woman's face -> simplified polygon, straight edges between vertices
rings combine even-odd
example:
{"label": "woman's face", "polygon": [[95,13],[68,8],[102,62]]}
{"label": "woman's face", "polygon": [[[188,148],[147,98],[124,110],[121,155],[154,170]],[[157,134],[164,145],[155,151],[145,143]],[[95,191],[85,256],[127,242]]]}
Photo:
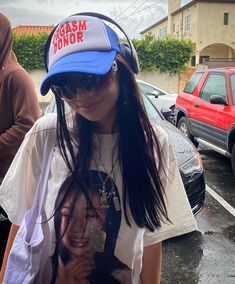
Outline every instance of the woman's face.
{"label": "woman's face", "polygon": [[92,206],[88,204],[84,194],[81,194],[78,198],[74,208],[72,216],[69,215],[71,206],[71,198],[68,197],[61,210],[62,219],[61,217],[61,235],[64,232],[68,223],[68,219],[70,221],[65,234],[62,239],[63,244],[72,254],[77,256],[81,256],[86,253],[92,251],[92,237],[102,225],[104,221],[105,215],[105,209],[101,207],[99,195],[92,192],[89,196],[92,203]]}
{"label": "woman's face", "polygon": [[71,108],[76,112],[88,120],[96,123],[97,130],[102,133],[111,133],[116,130],[116,114],[117,102],[119,95],[119,89],[118,74],[116,73],[112,82],[103,89],[101,90],[95,90],[91,91],[83,90],[79,90],[75,99],[71,101],[67,101]]}

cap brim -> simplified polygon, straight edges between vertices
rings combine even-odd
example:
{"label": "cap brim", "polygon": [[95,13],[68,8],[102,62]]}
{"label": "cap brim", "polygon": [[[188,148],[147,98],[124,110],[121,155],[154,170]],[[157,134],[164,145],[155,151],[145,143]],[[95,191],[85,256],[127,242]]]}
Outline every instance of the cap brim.
{"label": "cap brim", "polygon": [[54,78],[59,74],[75,72],[82,73],[86,73],[99,75],[103,75],[107,73],[110,69],[116,55],[116,50],[112,50],[110,51],[87,51],[70,54],[58,60],[51,68],[42,82],[40,89],[40,91],[43,96],[47,94],[51,86],[53,78]]}

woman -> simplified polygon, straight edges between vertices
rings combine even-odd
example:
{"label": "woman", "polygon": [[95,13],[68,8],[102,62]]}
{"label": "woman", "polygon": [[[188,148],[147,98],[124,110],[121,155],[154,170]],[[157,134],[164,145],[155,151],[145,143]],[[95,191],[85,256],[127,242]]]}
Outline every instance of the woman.
{"label": "woman", "polygon": [[[61,254],[61,243],[73,226],[73,219],[79,217],[78,210],[82,211],[81,204],[77,209],[76,201],[80,195],[83,199],[83,203],[88,205],[96,211],[96,207],[92,201],[89,174],[92,170],[97,172],[99,181],[99,205],[109,214],[112,207],[121,218],[121,224],[115,223],[117,237],[112,239],[109,245],[105,223],[100,216],[94,223],[103,223],[95,235],[98,243],[94,247],[101,260],[95,259],[95,268],[93,273],[90,249],[86,254],[85,269],[83,273],[84,283],[124,283],[129,276],[128,283],[160,283],[160,278],[162,251],[161,244],[162,240],[193,231],[197,227],[183,187],[174,154],[167,134],[160,126],[151,124],[144,108],[141,94],[134,77],[135,68],[132,62],[137,62],[133,48],[131,46],[131,55],[126,55],[116,34],[99,16],[77,15],[69,16],[58,25],[51,35],[46,56],[48,60],[48,73],[41,85],[41,92],[44,96],[51,87],[55,95],[58,115],[57,127],[57,142],[54,149],[48,184],[48,192],[45,204],[45,226],[51,232],[46,237],[43,259],[48,261],[42,263],[35,283],[59,283],[60,269],[71,258]],[[5,179],[0,191],[0,203],[8,213],[13,224],[20,225],[25,212],[31,205],[40,170],[44,137],[56,130],[46,128],[46,121],[50,118],[46,116],[37,122],[26,138]],[[57,215],[67,204],[69,216],[64,223],[62,235],[55,227]],[[88,221],[79,225],[79,232],[83,229],[84,235],[71,242],[85,247],[86,240],[85,235],[89,226]],[[109,256],[113,253],[116,261],[110,270]],[[106,267],[113,280],[98,280],[106,275]],[[70,267],[75,272],[83,261],[78,261],[77,267],[73,261]],[[71,111],[65,113],[65,102],[70,106]],[[113,188],[110,192],[108,182],[113,179]],[[117,187],[118,194],[113,189]],[[62,191],[64,196],[59,198]],[[75,194],[71,194],[76,187]],[[113,206],[109,206],[112,199]],[[27,164],[27,173],[24,171]],[[110,247],[109,253],[106,246]],[[115,218],[110,220],[115,222]],[[69,180],[68,184],[64,181]]]}

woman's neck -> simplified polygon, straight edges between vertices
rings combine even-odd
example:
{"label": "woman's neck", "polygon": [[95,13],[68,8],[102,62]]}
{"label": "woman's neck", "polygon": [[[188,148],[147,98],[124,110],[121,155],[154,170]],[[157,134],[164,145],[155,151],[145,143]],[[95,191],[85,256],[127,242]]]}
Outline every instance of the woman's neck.
{"label": "woman's neck", "polygon": [[110,113],[101,121],[96,122],[96,130],[94,130],[98,133],[105,134],[109,134],[116,133],[118,131],[118,127],[117,118],[116,109],[114,112],[114,110]]}

